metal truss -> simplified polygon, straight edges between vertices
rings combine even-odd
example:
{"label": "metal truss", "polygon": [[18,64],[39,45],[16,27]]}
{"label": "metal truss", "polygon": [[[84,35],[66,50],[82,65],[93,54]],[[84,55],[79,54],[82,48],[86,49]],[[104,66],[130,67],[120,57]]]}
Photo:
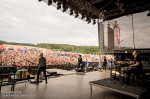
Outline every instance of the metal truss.
{"label": "metal truss", "polygon": [[[66,3],[70,1],[68,0],[56,0],[58,1],[56,2],[54,2],[53,1],[52,6],[57,7],[57,2],[60,2],[58,3],[65,4],[66,7],[70,9],[65,10],[67,11],[64,11],[69,14],[70,14],[70,10],[72,10],[72,14],[70,15],[73,15],[75,17],[76,16],[75,11],[78,15],[79,11],[78,10],[71,6]],[[82,18],[83,14],[80,13],[78,17],[77,18],[81,19],[81,20],[86,21],[87,18],[90,19],[92,18],[88,17],[85,16],[85,14],[83,18]],[[48,4],[48,0],[40,0],[42,1]],[[62,6],[60,9],[63,11],[63,10]],[[96,22],[94,23],[93,24],[93,25],[97,23]],[[81,15],[80,16],[80,14],[81,14]],[[96,21],[96,20],[95,19],[95,21]]]}
{"label": "metal truss", "polygon": [[104,12],[105,18],[106,19],[110,17],[116,16],[117,15],[125,13],[123,12],[125,11],[120,9],[120,8],[116,8],[118,9],[114,9],[109,11]]}
{"label": "metal truss", "polygon": [[104,26],[103,22],[98,22],[98,38],[99,48],[100,54],[103,54],[104,52]]}
{"label": "metal truss", "polygon": [[[101,16],[100,11],[89,2],[88,2],[85,0],[73,0],[71,1],[75,3],[82,8],[86,9],[87,11],[91,13],[91,14],[96,16],[99,17]],[[69,0],[57,0],[58,2],[65,3],[69,2]],[[71,7],[72,6],[67,5],[68,7],[76,11],[77,10]],[[47,0],[43,0],[43,1],[48,2]],[[78,10],[77,12],[79,12]]]}
{"label": "metal truss", "polygon": [[126,9],[132,12],[135,11],[140,10],[146,8],[150,8],[150,4],[145,3],[142,1],[134,4],[128,5],[127,4]]}
{"label": "metal truss", "polygon": [[[91,4],[93,4],[104,1],[102,0],[91,0],[91,2],[87,2],[86,0],[56,0],[59,2],[65,4],[66,2],[66,6],[71,9],[72,9],[77,12],[81,14],[83,13],[77,10],[79,9],[73,8],[73,7],[68,5],[67,3],[71,1],[72,2],[73,2],[78,5],[81,9],[86,9],[86,11],[92,15],[96,16],[97,17],[99,18],[97,19],[103,19],[107,20],[112,17],[115,16],[123,15],[125,12],[125,10],[127,14],[132,14],[132,13],[137,11],[138,12],[139,10],[146,9],[150,8],[150,4],[148,3],[146,3],[143,1],[138,2],[134,4],[127,5],[125,6],[122,1],[120,4],[119,0],[118,0],[114,3],[119,7],[111,10],[104,11],[106,10],[104,9],[103,8],[108,5],[109,5],[110,2],[111,4],[111,0],[108,4],[103,7],[99,9],[98,9]],[[47,2],[49,1],[47,0],[41,0]],[[88,16],[86,17],[90,17],[92,16]],[[102,11],[101,11],[102,9],[104,10]]]}
{"label": "metal truss", "polygon": [[119,9],[120,7],[120,10],[124,10],[121,8],[123,7],[123,3],[119,3],[120,0],[116,0],[118,1],[114,3],[118,6]]}
{"label": "metal truss", "polygon": [[90,4],[92,3],[85,1],[87,0],[74,0],[72,1],[82,7],[84,7],[87,11],[92,13],[94,15],[100,18],[101,17],[102,17],[100,14],[100,12],[97,8],[92,5]]}
{"label": "metal truss", "polygon": [[95,4],[100,2],[104,0],[91,0],[90,2],[91,4]]}
{"label": "metal truss", "polygon": [[[114,50],[114,53],[132,53],[134,49],[128,49],[126,50]],[[150,49],[135,49],[139,52],[141,53],[139,54],[144,53],[150,53]],[[111,51],[110,50],[110,52],[111,52]]]}
{"label": "metal truss", "polygon": [[[93,6],[90,2],[88,2],[85,0],[73,0],[73,2],[74,2],[82,7],[83,7],[88,11],[92,13],[92,14],[96,16],[100,19],[105,19],[103,18],[107,19],[109,17],[115,16],[116,15],[121,14],[125,13],[123,12],[125,11],[119,8],[108,11],[101,13],[103,12],[99,12],[101,11],[99,10]],[[96,0],[95,3],[96,1],[99,2],[103,0]]]}
{"label": "metal truss", "polygon": [[[95,7],[89,2],[88,2],[85,0],[72,0],[72,2],[76,3],[78,5],[82,8],[85,9],[93,15],[97,16],[99,18],[104,19],[104,14],[99,11],[101,10],[99,10]],[[77,9],[75,9],[68,5],[69,7],[75,10]],[[62,1],[62,0],[58,0],[56,1],[62,2]],[[63,1],[67,2],[68,2],[68,0],[64,0]],[[101,1],[103,0],[98,0]],[[77,12],[78,12],[78,11],[77,10]]]}
{"label": "metal truss", "polygon": [[134,4],[128,5],[126,6],[125,10],[122,8],[123,4],[121,3],[116,3],[118,2],[114,3],[119,7],[117,9],[109,10],[111,11],[104,12],[105,18],[106,19],[110,18],[108,17],[113,17],[114,16],[123,14],[123,13],[126,11],[124,10],[129,11],[131,12],[127,12],[130,14],[135,11],[141,10],[145,8],[150,8],[150,4],[145,3],[142,1],[140,2],[138,2]]}

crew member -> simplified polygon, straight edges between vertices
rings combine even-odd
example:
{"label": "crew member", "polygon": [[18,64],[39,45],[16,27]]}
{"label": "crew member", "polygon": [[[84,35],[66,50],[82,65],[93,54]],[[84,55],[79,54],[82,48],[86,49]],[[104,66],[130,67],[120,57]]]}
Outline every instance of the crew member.
{"label": "crew member", "polygon": [[104,71],[105,70],[106,72],[107,61],[106,56],[104,56],[104,59],[102,67]]}
{"label": "crew member", "polygon": [[82,59],[81,55],[79,55],[78,60],[78,69],[81,67],[83,71],[82,61]]}

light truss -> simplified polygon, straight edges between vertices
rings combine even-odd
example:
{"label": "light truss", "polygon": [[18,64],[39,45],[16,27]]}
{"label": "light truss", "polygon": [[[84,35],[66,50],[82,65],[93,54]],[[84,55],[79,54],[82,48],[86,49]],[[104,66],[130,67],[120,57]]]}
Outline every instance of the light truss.
{"label": "light truss", "polygon": [[124,10],[122,8],[124,4],[123,3],[119,3],[119,0],[116,0],[118,1],[114,3],[119,7],[117,8],[121,8],[119,9]]}
{"label": "light truss", "polygon": [[91,4],[95,4],[100,2],[104,0],[91,0],[90,2]]}
{"label": "light truss", "polygon": [[132,12],[135,11],[140,10],[146,8],[150,8],[150,4],[145,3],[142,1],[134,4],[132,4],[127,6],[126,9]]}
{"label": "light truss", "polygon": [[105,18],[105,19],[109,19],[107,18],[111,17],[125,13],[124,12],[124,10],[119,9],[121,8],[115,8],[117,9],[110,10],[106,12],[104,12]]}
{"label": "light truss", "polygon": [[[72,10],[73,12],[79,12],[81,15],[78,16],[78,17],[75,17],[75,18],[78,18],[83,20],[86,21],[86,17],[88,17],[88,19],[90,19],[91,20],[91,18],[85,15],[77,10],[78,10],[67,4],[67,2],[69,2],[69,0],[65,0],[66,1],[65,6],[67,6],[68,8],[70,8],[67,10],[66,13],[70,14],[70,10]],[[64,0],[62,1],[62,0],[57,0],[57,2],[60,2],[61,4],[64,4],[64,2],[63,2]],[[53,2],[52,6],[57,7],[56,3]],[[48,3],[48,0],[42,0],[43,2]],[[73,13],[70,15],[76,16],[75,13]],[[85,7],[85,4],[83,3],[82,4],[80,3],[80,5],[83,5],[84,4]],[[61,10],[63,10],[62,7]],[[84,16],[83,18],[82,16]],[[69,10],[69,9],[71,9]],[[82,6],[83,7],[83,6]],[[94,24],[93,25],[94,25]]]}
{"label": "light truss", "polygon": [[[127,14],[131,14],[135,13],[139,11],[143,11],[145,9],[149,9],[150,7],[150,2],[146,3],[143,1],[138,2],[133,4],[125,5],[124,2],[119,2],[119,0],[114,1],[116,2],[112,1],[114,0],[110,1],[102,7],[99,8],[99,9],[94,6],[93,4],[102,2],[103,1],[105,0],[92,0],[89,2],[86,0],[56,0],[56,1],[66,5],[67,7],[71,9],[75,12],[77,12],[82,15],[85,14],[85,16],[89,17],[91,19],[95,19],[93,18],[100,19],[109,20],[113,17],[114,17],[118,16],[117,17]],[[106,11],[106,6],[108,6],[113,2],[119,7],[117,8],[116,8],[109,10],[107,9]],[[48,0],[41,0],[43,1],[48,2]],[[74,6],[70,5],[70,3],[71,3],[76,6]],[[86,10],[86,12],[83,12],[83,10]],[[42,1],[40,0],[38,0],[40,1]]]}
{"label": "light truss", "polygon": [[85,1],[87,0],[73,0],[74,3],[78,4],[81,8],[84,7],[87,11],[92,13],[94,15],[98,17],[100,17],[100,11],[92,5],[90,4],[92,3]]}
{"label": "light truss", "polygon": [[104,26],[103,22],[99,22],[98,20],[98,36],[99,50],[100,54],[104,54],[105,53],[104,48]]}

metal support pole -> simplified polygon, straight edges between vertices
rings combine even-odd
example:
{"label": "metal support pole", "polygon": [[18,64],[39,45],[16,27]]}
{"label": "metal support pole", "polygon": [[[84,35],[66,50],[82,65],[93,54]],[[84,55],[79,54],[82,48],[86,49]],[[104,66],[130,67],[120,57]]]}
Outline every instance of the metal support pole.
{"label": "metal support pole", "polygon": [[92,94],[92,84],[90,84],[90,89]]}
{"label": "metal support pole", "polygon": [[104,52],[104,26],[103,22],[99,22],[98,20],[98,36],[99,50],[101,56]]}

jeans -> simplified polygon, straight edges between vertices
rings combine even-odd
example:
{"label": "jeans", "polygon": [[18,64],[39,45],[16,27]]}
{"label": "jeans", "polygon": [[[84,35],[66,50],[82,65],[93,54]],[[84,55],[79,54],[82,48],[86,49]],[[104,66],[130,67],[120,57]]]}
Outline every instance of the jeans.
{"label": "jeans", "polygon": [[39,82],[39,76],[41,72],[42,71],[43,71],[45,78],[46,83],[47,83],[47,79],[46,72],[46,67],[39,67],[38,69],[37,78],[37,82]]}

